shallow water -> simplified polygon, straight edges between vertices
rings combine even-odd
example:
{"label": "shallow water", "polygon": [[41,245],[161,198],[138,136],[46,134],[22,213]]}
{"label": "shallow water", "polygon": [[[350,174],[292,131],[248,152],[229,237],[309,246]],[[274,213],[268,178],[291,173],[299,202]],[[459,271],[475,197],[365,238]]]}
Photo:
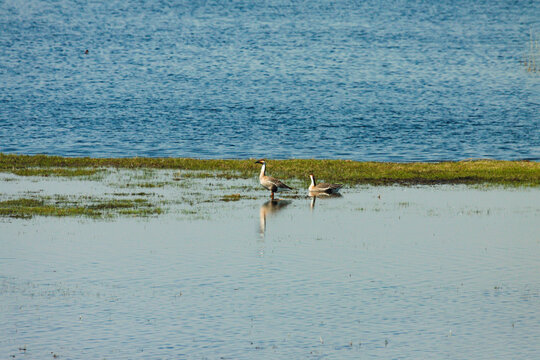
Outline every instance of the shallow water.
{"label": "shallow water", "polygon": [[42,153],[72,156],[175,156],[205,158],[341,158],[357,160],[402,161],[460,160],[465,158],[540,159],[540,77],[526,72],[520,62],[527,53],[530,31],[539,35],[540,1],[469,1],[351,1],[329,2],[325,0],[302,2],[275,0],[262,2],[214,1],[78,1],[0,1],[0,152],[29,154]]}
{"label": "shallow water", "polygon": [[[473,188],[462,186],[429,187],[375,187],[345,188],[342,197],[312,199],[301,193],[284,196],[272,206],[264,190],[249,190],[256,198],[233,202],[211,201],[193,205],[201,216],[184,214],[182,204],[173,205],[165,215],[141,219],[120,217],[104,221],[78,218],[3,219],[0,223],[0,355],[21,358],[46,358],[56,354],[63,358],[228,358],[233,359],[318,358],[339,359],[375,358],[530,359],[539,354],[540,320],[540,232],[540,191],[536,189]],[[223,188],[202,190],[206,182],[219,180],[198,180],[187,190],[206,200],[221,196]],[[40,182],[43,193],[54,193],[52,182]],[[178,188],[162,188],[164,197],[172,197]],[[254,180],[240,181],[243,186]]]}

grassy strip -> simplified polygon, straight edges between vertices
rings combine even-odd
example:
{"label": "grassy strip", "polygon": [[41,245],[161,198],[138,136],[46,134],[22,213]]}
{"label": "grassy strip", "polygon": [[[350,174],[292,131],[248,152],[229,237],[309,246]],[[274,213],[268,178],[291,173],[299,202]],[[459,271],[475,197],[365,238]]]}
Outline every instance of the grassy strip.
{"label": "grassy strip", "polygon": [[24,218],[27,219],[36,216],[52,216],[56,217],[77,216],[93,217],[97,218],[116,214],[121,215],[148,216],[162,213],[161,208],[154,207],[144,199],[124,199],[106,200],[93,203],[86,206],[65,200],[47,201],[42,198],[20,198],[18,199],[0,201],[0,217]]}
{"label": "grassy strip", "polygon": [[85,176],[89,176],[94,175],[103,170],[94,168],[90,169],[80,168],[20,168],[16,168],[11,170],[12,173],[19,176],[42,176],[47,177],[51,176],[74,177]]}
{"label": "grassy strip", "polygon": [[21,198],[20,199],[10,200],[0,202],[0,216],[19,218],[31,218],[36,215],[43,216],[55,216],[59,217],[70,216],[86,216],[97,217],[101,215],[101,213],[89,208],[78,206],[59,206],[55,204],[47,204],[43,199]]}
{"label": "grassy strip", "polygon": [[219,200],[225,202],[238,201],[242,199],[255,199],[255,197],[245,196],[238,193],[234,194],[226,195],[223,195]]}
{"label": "grassy strip", "polygon": [[[408,163],[362,162],[339,160],[294,159],[292,160],[269,160],[267,172],[271,175],[285,179],[298,179],[308,182],[308,176],[311,172],[320,180],[343,183],[352,185],[359,184],[387,185],[392,184],[500,184],[516,186],[540,186],[540,162],[518,161],[481,160],[469,161],[430,163]],[[36,155],[32,156],[22,155],[0,154],[0,171],[14,172],[22,169],[37,168],[81,168],[94,169],[109,167],[136,169],[140,168],[194,170],[200,171],[199,177],[249,178],[257,175],[260,169],[253,159],[245,160],[208,160],[181,158],[71,158],[55,156]]]}

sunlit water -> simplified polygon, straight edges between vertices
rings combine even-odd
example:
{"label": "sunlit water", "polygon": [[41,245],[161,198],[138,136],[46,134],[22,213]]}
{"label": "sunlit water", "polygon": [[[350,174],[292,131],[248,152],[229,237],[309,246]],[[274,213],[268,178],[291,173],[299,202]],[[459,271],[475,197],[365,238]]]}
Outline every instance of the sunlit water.
{"label": "sunlit water", "polygon": [[[432,187],[377,187],[345,188],[340,198],[319,198],[314,202],[300,191],[272,205],[264,189],[250,191],[256,198],[231,202],[211,201],[191,206],[195,214],[182,213],[183,205],[170,208],[165,215],[145,219],[115,218],[109,220],[37,218],[31,220],[3,219],[0,224],[0,357],[40,359],[57,355],[65,359],[150,359],[177,358],[200,359],[352,359],[365,358],[534,359],[540,352],[540,235],[540,192],[536,189],[477,189],[460,186]],[[61,188],[73,193],[75,181],[46,180],[32,183],[23,180],[6,182],[5,191],[15,194],[27,188],[53,194]],[[205,200],[216,200],[224,191],[202,191]],[[169,197],[180,196],[181,188],[161,189]],[[80,181],[79,191],[103,190]]]}
{"label": "sunlit water", "polygon": [[527,54],[530,32],[539,34],[540,1],[338,1],[138,1],[10,1],[0,1],[0,152],[31,154],[42,153],[75,156],[176,156],[210,158],[276,157],[285,158],[339,158],[386,161],[455,160],[467,158],[540,159],[540,76],[526,72],[521,62]]}

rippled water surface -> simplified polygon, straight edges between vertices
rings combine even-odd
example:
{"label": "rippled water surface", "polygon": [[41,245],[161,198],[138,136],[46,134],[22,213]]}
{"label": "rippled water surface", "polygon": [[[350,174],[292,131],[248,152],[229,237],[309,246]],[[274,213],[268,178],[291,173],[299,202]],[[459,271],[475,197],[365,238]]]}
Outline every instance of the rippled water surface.
{"label": "rippled water surface", "polygon": [[527,51],[530,31],[539,32],[540,1],[470,1],[312,1],[306,2],[274,1],[8,1],[0,1],[0,151],[11,153],[43,153],[73,156],[174,156],[211,158],[279,157],[284,158],[341,158],[384,161],[451,160],[482,157],[505,159],[540,159],[539,76],[526,72],[520,62]]}
{"label": "rippled water surface", "polygon": [[[540,351],[540,233],[539,189],[477,189],[460,186],[418,187],[367,187],[343,189],[343,197],[311,199],[299,191],[271,203],[265,190],[249,189],[249,198],[228,202],[216,200],[228,192],[215,180],[197,180],[192,188],[167,187],[151,190],[170,199],[186,193],[199,199],[195,204],[173,205],[164,216],[131,219],[124,217],[101,220],[70,218],[1,219],[0,231],[0,357],[36,358],[149,359],[167,358],[284,359],[433,358],[470,359],[534,359]],[[80,181],[36,180],[19,178],[4,182],[4,198],[29,191],[50,194],[103,193],[104,185]],[[225,185],[249,186],[251,181],[225,181]]]}

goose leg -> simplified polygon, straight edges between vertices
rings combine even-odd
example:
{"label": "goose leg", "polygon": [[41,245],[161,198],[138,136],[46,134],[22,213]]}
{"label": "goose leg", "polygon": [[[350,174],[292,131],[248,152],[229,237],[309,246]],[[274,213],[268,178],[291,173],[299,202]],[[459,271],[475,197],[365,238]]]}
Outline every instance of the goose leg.
{"label": "goose leg", "polygon": [[271,199],[274,200],[274,192],[271,192]]}

